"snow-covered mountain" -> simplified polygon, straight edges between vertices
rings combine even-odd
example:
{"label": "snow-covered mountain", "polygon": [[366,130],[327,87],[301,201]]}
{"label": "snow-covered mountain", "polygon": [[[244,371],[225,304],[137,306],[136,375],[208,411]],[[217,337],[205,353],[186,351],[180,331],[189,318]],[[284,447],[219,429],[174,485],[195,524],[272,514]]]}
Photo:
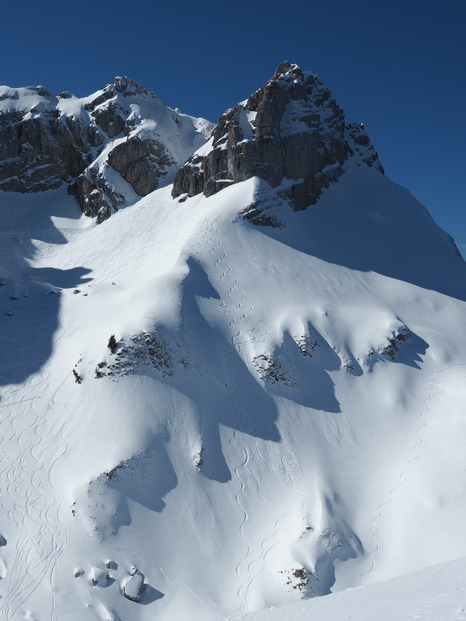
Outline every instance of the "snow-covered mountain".
{"label": "snow-covered mountain", "polygon": [[34,192],[57,188],[66,182],[70,193],[76,197],[84,213],[102,222],[121,206],[133,203],[158,187],[171,183],[176,171],[192,152],[203,144],[214,126],[204,119],[196,119],[164,106],[157,97],[132,80],[125,77],[116,77],[113,85],[109,85],[88,97],[78,98],[66,91],[56,97],[42,86],[15,89],[0,86],[0,188],[7,191]]}
{"label": "snow-covered mountain", "polygon": [[[466,556],[465,398],[466,394],[466,266],[450,239],[409,192],[386,178],[363,127],[347,124],[332,96],[316,77],[284,62],[265,86],[223,115],[206,143],[208,123],[171,111],[129,80],[128,107],[116,84],[85,100],[3,87],[2,114],[23,115],[10,125],[15,136],[35,105],[40,124],[50,118],[82,118],[87,136],[106,131],[102,145],[89,147],[87,167],[74,175],[61,168],[66,158],[30,159],[20,151],[0,194],[1,419],[0,494],[0,605],[2,620],[137,621],[182,619],[216,621],[358,586],[368,587],[372,583]],[[157,131],[160,151],[170,159],[157,178],[164,181],[141,199],[129,193],[119,211],[83,210],[67,188],[96,182],[89,196],[108,183],[120,190],[126,181],[110,161],[120,145],[153,137]],[[41,187],[30,187],[39,168],[50,170]],[[301,602],[289,618],[303,619]]]}

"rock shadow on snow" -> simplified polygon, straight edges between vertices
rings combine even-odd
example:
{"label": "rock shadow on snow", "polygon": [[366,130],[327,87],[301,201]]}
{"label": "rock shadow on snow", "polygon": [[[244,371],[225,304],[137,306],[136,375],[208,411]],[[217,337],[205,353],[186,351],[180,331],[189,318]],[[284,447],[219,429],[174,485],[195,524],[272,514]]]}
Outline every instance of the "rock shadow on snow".
{"label": "rock shadow on snow", "polygon": [[139,600],[139,604],[148,605],[153,603],[163,598],[165,594],[159,591],[150,585],[145,582],[144,587],[141,595],[141,599]]}
{"label": "rock shadow on snow", "polygon": [[[0,363],[0,385],[21,383],[38,371],[46,363],[52,351],[54,335],[58,327],[62,290],[75,288],[90,280],[87,276],[91,271],[83,267],[68,269],[31,267],[30,262],[38,251],[34,243],[41,241],[51,244],[67,244],[66,239],[53,224],[52,216],[80,217],[77,213],[53,199],[39,220],[32,204],[9,205],[10,195],[0,192],[0,318],[0,345],[2,352],[2,359]],[[44,222],[48,215],[51,219],[45,229]]]}
{"label": "rock shadow on snow", "polygon": [[[129,526],[132,520],[129,500],[135,502],[151,511],[161,513],[165,507],[165,496],[177,486],[178,480],[174,469],[165,447],[168,437],[160,436],[153,439],[144,451],[120,462],[109,471],[101,474],[94,480],[90,482],[87,491],[87,523],[92,527],[87,529],[92,537],[98,541],[103,541],[106,537],[115,535],[122,526]],[[101,503],[104,496],[106,503]]]}
{"label": "rock shadow on snow", "polygon": [[222,333],[221,328],[209,323],[202,313],[195,298],[208,298],[220,300],[219,294],[213,287],[201,265],[192,259],[188,259],[189,273],[183,284],[182,313],[182,329],[194,359],[202,362],[202,366],[198,368],[196,374],[186,375],[180,390],[189,397],[196,406],[199,428],[205,455],[202,471],[206,477],[221,482],[225,482],[231,479],[231,474],[223,454],[219,429],[220,424],[265,440],[276,442],[280,441],[280,435],[276,424],[278,412],[274,401],[264,388],[257,382],[229,339]]}
{"label": "rock shadow on snow", "polygon": [[[336,578],[335,573],[336,566],[341,563],[357,557],[363,555],[363,547],[361,541],[354,531],[346,522],[344,518],[337,517],[343,513],[335,511],[328,497],[325,502],[326,510],[324,518],[326,526],[321,532],[314,544],[314,554],[316,558],[313,571],[310,577],[309,586],[312,596],[322,596],[330,594]],[[340,500],[336,494],[334,502],[341,504]]]}
{"label": "rock shadow on snow", "polygon": [[420,369],[423,362],[422,356],[425,356],[429,345],[426,341],[416,334],[411,331],[411,338],[404,348],[400,351],[397,357],[397,361],[408,366],[418,369]]}
{"label": "rock shadow on snow", "polygon": [[316,348],[310,353],[302,344],[298,344],[289,332],[285,332],[282,345],[274,350],[271,356],[266,357],[266,365],[258,368],[271,393],[287,398],[303,406],[330,413],[341,413],[340,405],[336,397],[334,384],[328,372],[340,370],[341,366],[340,359],[323,337],[314,328],[308,327]]}
{"label": "rock shadow on snow", "polygon": [[[361,541],[344,517],[347,511],[336,493],[331,501],[325,493],[322,498],[320,516],[316,505],[317,512],[313,514],[308,514],[308,525],[305,531],[301,532],[292,549],[292,554],[298,566],[293,569],[280,572],[286,575],[287,579],[286,584],[299,591],[302,599],[324,596],[330,594],[336,579],[335,571],[340,564],[363,555],[364,551]],[[339,503],[338,512],[334,508],[333,503]]]}
{"label": "rock shadow on snow", "polygon": [[177,484],[177,477],[165,447],[164,438],[155,438],[145,451],[119,463],[115,468],[105,474],[107,486],[119,492],[123,498],[128,498],[155,512],[162,512],[165,506],[164,498]]}
{"label": "rock shadow on snow", "polygon": [[376,351],[370,351],[367,359],[367,363],[371,372],[376,362],[387,362],[403,364],[420,370],[423,362],[422,356],[426,354],[429,344],[423,339],[411,330],[405,332],[409,336],[398,343],[395,338],[388,339],[390,340],[383,345]]}

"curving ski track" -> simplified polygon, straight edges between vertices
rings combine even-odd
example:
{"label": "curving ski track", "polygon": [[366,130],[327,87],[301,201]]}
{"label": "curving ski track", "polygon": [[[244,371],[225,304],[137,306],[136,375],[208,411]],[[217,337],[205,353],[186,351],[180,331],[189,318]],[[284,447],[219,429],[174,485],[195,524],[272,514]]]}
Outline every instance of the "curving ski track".
{"label": "curving ski track", "polygon": [[431,410],[430,403],[433,397],[434,388],[439,383],[439,374],[448,371],[453,367],[466,366],[463,364],[455,364],[440,370],[432,372],[432,378],[427,389],[428,395],[424,401],[425,406],[420,415],[422,420],[416,431],[417,439],[412,448],[413,456],[407,461],[406,466],[399,475],[397,484],[390,489],[387,500],[380,504],[376,515],[372,518],[371,522],[374,528],[372,536],[376,545],[372,550],[369,556],[371,564],[368,570],[361,574],[360,579],[362,587],[366,584],[366,578],[375,570],[376,566],[375,556],[380,549],[380,543],[378,539],[378,534],[380,530],[378,523],[383,514],[383,509],[392,502],[395,493],[404,483],[405,478],[412,465],[420,457],[420,449],[425,440],[422,431],[433,418],[428,419],[428,415]]}
{"label": "curving ski track", "polygon": [[[242,402],[244,396],[235,382],[227,395],[227,399],[238,414],[238,429],[234,430],[230,442],[234,452],[240,457],[240,463],[234,468],[235,476],[239,483],[239,488],[234,496],[242,516],[239,532],[244,544],[244,553],[236,565],[235,573],[239,581],[236,595],[241,604],[237,611],[249,612],[248,602],[252,584],[264,570],[266,557],[274,545],[266,542],[272,542],[278,531],[278,524],[286,512],[275,521],[274,530],[260,541],[259,552],[254,552],[255,545],[248,537],[246,532],[250,518],[246,505],[245,489],[254,482],[257,487],[257,495],[263,502],[268,504],[261,492],[259,479],[253,475],[248,466],[252,455],[242,439],[242,432],[246,429],[247,423]],[[221,305],[230,325],[231,357],[242,354],[242,346],[255,342],[265,342],[267,331],[260,331],[261,318],[257,316],[251,328],[251,316],[254,311],[253,305],[246,302],[246,294],[238,290],[238,280],[232,276],[232,267],[228,262],[226,253],[221,247],[219,229],[214,229],[213,224],[220,218],[216,218],[208,230],[209,244],[208,251],[214,259],[216,268],[220,273],[220,279],[228,288],[226,294],[230,301],[222,300]],[[234,360],[230,368],[234,374]]]}
{"label": "curving ski track", "polygon": [[[67,449],[67,444],[63,437],[63,425],[57,429],[53,429],[53,421],[48,418],[48,413],[53,409],[55,396],[68,377],[63,380],[48,401],[46,395],[50,392],[49,375],[46,367],[39,374],[32,376],[21,390],[7,385],[2,391],[2,419],[0,423],[2,454],[0,465],[0,508],[7,524],[15,525],[15,536],[9,537],[8,532],[4,533],[14,549],[13,561],[9,550],[10,561],[6,566],[6,574],[2,582],[5,586],[1,607],[1,620],[6,621],[23,618],[23,610],[29,599],[40,585],[47,585],[50,594],[49,611],[49,621],[57,621],[56,599],[56,565],[67,541],[67,535],[59,520],[59,500],[51,479],[51,470]],[[51,462],[46,462],[45,449],[54,446],[55,454]]]}

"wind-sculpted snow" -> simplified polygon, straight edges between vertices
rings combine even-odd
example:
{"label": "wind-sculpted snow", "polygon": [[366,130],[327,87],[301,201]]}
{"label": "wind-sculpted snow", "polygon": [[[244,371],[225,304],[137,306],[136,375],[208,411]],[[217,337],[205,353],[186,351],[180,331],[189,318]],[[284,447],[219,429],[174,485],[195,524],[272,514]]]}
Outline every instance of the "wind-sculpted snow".
{"label": "wind-sculpted snow", "polygon": [[[303,615],[308,608],[300,599],[326,595],[363,584],[370,595],[371,583],[466,555],[466,482],[464,468],[466,349],[464,332],[466,267],[448,238],[411,196],[376,171],[353,161],[339,181],[325,190],[314,208],[293,212],[278,191],[257,177],[233,184],[214,195],[172,199],[170,186],[158,189],[100,225],[78,213],[74,201],[60,190],[31,197],[6,194],[16,211],[2,208],[2,256],[0,398],[0,509],[0,609],[3,620],[42,619],[76,621],[201,619],[213,621],[295,603]],[[335,595],[315,599],[313,606],[332,609]]]}

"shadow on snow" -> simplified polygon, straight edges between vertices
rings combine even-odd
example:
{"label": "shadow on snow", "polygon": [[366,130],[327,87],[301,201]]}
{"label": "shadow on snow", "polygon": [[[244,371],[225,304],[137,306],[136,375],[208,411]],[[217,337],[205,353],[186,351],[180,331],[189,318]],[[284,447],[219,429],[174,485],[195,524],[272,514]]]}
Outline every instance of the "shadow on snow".
{"label": "shadow on snow", "polygon": [[[364,166],[345,173],[338,182],[324,191],[317,204],[309,207],[304,211],[295,213],[283,202],[280,207],[279,218],[287,223],[284,229],[261,227],[263,233],[297,250],[329,263],[364,272],[373,272],[462,300],[466,302],[466,264],[461,257],[452,238],[437,225],[423,205],[416,200],[408,191],[374,170]],[[266,208],[277,200],[276,192],[260,179],[257,196]]]}
{"label": "shadow on snow", "polygon": [[56,244],[65,244],[66,240],[58,230],[44,215],[52,216],[81,217],[79,209],[73,210],[68,203],[69,198],[57,193],[50,193],[50,203],[44,202],[44,212],[37,213],[37,204],[28,201],[28,197],[15,197],[15,204],[9,204],[13,200],[8,193],[0,192],[0,345],[2,353],[0,365],[0,385],[21,383],[40,369],[48,359],[52,351],[54,335],[59,325],[61,289],[75,288],[90,280],[84,277],[91,271],[81,266],[73,269],[35,268],[29,264],[37,252],[33,240]]}

